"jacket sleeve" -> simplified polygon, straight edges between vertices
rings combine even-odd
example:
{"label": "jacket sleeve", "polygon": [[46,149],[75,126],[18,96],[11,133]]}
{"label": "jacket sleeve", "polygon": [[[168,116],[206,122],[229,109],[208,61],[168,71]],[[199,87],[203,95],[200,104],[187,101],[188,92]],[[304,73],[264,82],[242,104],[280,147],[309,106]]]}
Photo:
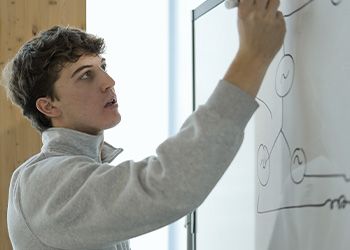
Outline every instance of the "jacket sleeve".
{"label": "jacket sleeve", "polygon": [[[47,173],[42,173],[41,186],[50,187],[43,191],[36,187],[31,187],[40,198],[22,196],[24,204],[32,204],[23,209],[27,221],[35,235],[46,245],[62,249],[101,249],[115,242],[126,240],[159,228],[175,221],[198,207],[208,195],[224,173],[232,161],[242,142],[245,126],[258,106],[254,99],[231,84],[221,81],[205,104],[201,106],[186,120],[181,129],[175,136],[169,138],[159,145],[155,155],[138,162],[127,161],[115,166],[104,164],[99,164],[83,156],[61,159],[59,171],[50,169],[49,161],[46,168]],[[41,194],[50,193],[48,197],[43,200]]]}

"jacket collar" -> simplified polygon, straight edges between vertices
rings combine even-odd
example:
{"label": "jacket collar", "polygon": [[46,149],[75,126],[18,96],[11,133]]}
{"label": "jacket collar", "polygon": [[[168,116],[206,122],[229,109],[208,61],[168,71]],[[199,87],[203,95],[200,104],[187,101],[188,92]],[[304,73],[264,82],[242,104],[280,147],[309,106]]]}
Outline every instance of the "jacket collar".
{"label": "jacket collar", "polygon": [[49,128],[42,133],[42,141],[43,143],[42,152],[47,153],[54,153],[68,155],[84,155],[89,157],[93,159],[98,162],[105,163],[109,163],[117,157],[124,149],[119,148],[115,148],[109,144],[104,141],[104,137],[103,132],[97,135],[92,135],[84,133],[74,130],[63,128]]}

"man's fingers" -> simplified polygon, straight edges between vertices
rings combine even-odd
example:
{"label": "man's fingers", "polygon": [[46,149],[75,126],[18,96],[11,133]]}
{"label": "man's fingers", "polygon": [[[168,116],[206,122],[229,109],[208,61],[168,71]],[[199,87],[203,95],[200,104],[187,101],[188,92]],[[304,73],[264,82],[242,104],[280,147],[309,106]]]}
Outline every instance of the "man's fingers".
{"label": "man's fingers", "polygon": [[240,0],[238,8],[239,8],[238,12],[238,16],[241,18],[243,18],[247,17],[250,12],[254,9],[254,0]]}
{"label": "man's fingers", "polygon": [[268,11],[274,14],[275,14],[278,9],[280,4],[280,0],[269,0],[268,5],[267,3],[267,7]]}
{"label": "man's fingers", "polygon": [[252,0],[240,0],[239,2],[239,6],[252,7],[250,6],[254,5],[254,2],[256,1]]}
{"label": "man's fingers", "polygon": [[264,11],[267,7],[268,1],[270,0],[255,0],[255,4],[257,8],[262,9],[264,9]]}

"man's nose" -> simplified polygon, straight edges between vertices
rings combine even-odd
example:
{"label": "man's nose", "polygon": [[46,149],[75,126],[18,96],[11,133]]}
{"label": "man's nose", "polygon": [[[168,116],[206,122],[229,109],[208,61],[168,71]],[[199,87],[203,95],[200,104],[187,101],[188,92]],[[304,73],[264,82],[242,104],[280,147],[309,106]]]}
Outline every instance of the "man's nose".
{"label": "man's nose", "polygon": [[115,86],[115,82],[114,79],[106,72],[104,71],[102,72],[103,76],[103,80],[101,86],[103,92],[104,92],[109,89],[114,87]]}

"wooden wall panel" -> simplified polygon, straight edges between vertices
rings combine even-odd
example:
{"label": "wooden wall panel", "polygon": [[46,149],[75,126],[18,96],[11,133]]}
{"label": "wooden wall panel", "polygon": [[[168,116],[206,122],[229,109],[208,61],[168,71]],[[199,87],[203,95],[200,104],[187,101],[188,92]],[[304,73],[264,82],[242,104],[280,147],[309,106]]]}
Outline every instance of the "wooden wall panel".
{"label": "wooden wall panel", "polygon": [[[0,67],[1,71],[5,64],[16,52],[21,45],[41,30],[46,29],[54,25],[68,25],[85,29],[86,27],[86,0],[0,0]],[[23,118],[19,109],[10,103],[6,96],[4,89],[0,87],[0,250],[8,250],[12,249],[8,237],[6,221],[6,216],[8,193],[8,187],[11,175],[17,166],[29,157],[40,150],[41,142],[39,133],[34,130],[27,119]]]}

